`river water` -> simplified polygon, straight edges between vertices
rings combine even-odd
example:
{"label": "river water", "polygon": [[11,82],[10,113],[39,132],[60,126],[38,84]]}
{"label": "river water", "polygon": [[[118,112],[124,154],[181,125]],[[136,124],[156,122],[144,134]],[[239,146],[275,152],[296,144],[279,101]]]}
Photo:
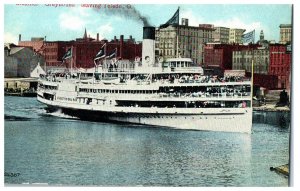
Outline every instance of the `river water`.
{"label": "river water", "polygon": [[34,98],[14,97],[6,96],[4,100],[5,110],[4,159],[5,185],[44,183],[50,185],[75,186],[83,185],[88,186],[94,185],[101,186],[232,186],[276,186],[284,187],[288,186],[288,178],[269,170],[271,166],[278,166],[289,163],[289,146],[290,122],[288,113],[272,112],[254,112],[252,134],[194,131],[180,130],[140,125],[105,123],[83,121],[68,117],[60,113],[47,114],[44,109],[44,105],[38,102]]}

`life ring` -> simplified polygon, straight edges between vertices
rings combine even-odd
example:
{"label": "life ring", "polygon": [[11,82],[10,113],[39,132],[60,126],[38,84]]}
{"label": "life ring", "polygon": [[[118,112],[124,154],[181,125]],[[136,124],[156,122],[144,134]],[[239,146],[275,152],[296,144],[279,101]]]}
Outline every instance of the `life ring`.
{"label": "life ring", "polygon": [[139,62],[140,61],[140,57],[138,56],[135,57],[135,62]]}

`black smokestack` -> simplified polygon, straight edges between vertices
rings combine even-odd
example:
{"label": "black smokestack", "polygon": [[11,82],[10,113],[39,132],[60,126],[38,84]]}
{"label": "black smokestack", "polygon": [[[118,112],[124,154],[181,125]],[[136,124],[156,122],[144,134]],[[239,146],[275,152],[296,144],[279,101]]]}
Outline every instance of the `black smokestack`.
{"label": "black smokestack", "polygon": [[143,39],[148,39],[155,40],[155,27],[143,27]]}
{"label": "black smokestack", "polygon": [[149,19],[145,16],[140,13],[133,5],[119,5],[123,7],[117,8],[103,8],[103,5],[101,5],[100,8],[95,8],[96,11],[100,13],[103,13],[109,16],[111,16],[116,15],[125,17],[128,19],[130,19],[138,22],[142,22],[144,26],[150,26]]}

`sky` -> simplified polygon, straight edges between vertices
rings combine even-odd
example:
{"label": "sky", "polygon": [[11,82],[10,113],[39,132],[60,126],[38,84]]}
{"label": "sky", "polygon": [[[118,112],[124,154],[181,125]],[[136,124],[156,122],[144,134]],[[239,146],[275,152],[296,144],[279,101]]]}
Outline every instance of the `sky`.
{"label": "sky", "polygon": [[98,4],[102,6],[98,9],[87,7],[83,7],[82,4],[76,4],[75,7],[57,6],[49,6],[49,4],[40,4],[36,6],[29,6],[13,4],[7,5],[4,5],[4,34],[5,42],[12,42],[16,43],[18,39],[18,34],[22,34],[22,40],[29,40],[33,37],[46,37],[48,41],[67,40],[72,40],[83,37],[85,27],[88,33],[92,38],[96,38],[96,34],[99,33],[101,39],[105,38],[109,40],[116,36],[118,37],[123,34],[126,39],[131,35],[138,40],[142,40],[142,32],[143,22],[126,15],[122,15],[123,10],[133,11],[136,10],[142,16],[148,18],[150,24],[156,26],[163,24],[169,20],[176,11],[179,5],[180,9],[180,18],[189,18],[189,25],[196,26],[199,24],[210,24],[232,28],[241,28],[245,29],[249,32],[255,29],[256,35],[256,40],[258,40],[260,31],[263,30],[265,35],[265,39],[279,41],[279,24],[291,24],[291,5],[283,4],[252,4],[248,5],[228,4],[182,4],[178,5],[172,4],[156,4],[152,5],[138,4],[124,4],[121,8],[117,7],[113,8],[104,7],[104,4]]}

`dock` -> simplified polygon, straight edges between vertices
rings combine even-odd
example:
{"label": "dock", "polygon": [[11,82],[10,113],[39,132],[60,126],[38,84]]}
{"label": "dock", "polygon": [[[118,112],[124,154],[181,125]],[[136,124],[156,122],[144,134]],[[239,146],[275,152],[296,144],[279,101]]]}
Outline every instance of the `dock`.
{"label": "dock", "polygon": [[282,111],[289,112],[290,110],[291,109],[287,106],[280,107],[276,107],[276,106],[275,102],[274,104],[269,104],[258,106],[253,106],[253,110],[256,111]]}
{"label": "dock", "polygon": [[37,89],[38,79],[36,78],[5,78],[4,81],[4,95],[7,96],[17,96],[32,97],[36,97],[37,95],[36,91]]}
{"label": "dock", "polygon": [[289,164],[284,164],[286,165],[282,165],[277,167],[270,167],[270,170],[273,171],[274,171],[281,174],[286,175],[284,176],[289,176]]}

